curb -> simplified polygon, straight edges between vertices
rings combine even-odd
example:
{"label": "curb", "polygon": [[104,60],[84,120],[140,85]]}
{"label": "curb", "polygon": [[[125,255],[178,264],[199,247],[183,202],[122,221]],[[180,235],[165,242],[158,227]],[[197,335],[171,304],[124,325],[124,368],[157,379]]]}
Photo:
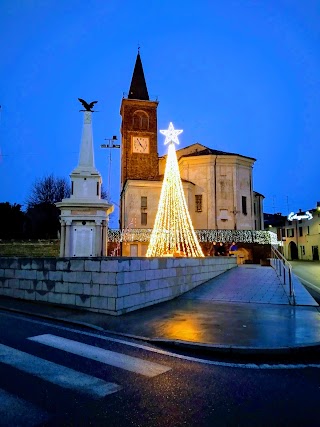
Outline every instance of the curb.
{"label": "curb", "polygon": [[306,280],[299,277],[300,276],[295,276],[299,278],[299,279],[302,283],[302,284],[308,288],[312,289],[315,293],[317,293],[320,298],[320,291],[319,287],[316,286]]}
{"label": "curb", "polygon": [[148,341],[154,344],[161,344],[161,345],[192,350],[200,350],[206,353],[229,356],[260,356],[293,356],[305,354],[309,354],[311,352],[320,352],[320,342],[310,343],[287,347],[256,347],[244,346],[212,344],[183,341],[181,340],[168,340],[155,338],[151,339],[149,337]]}
{"label": "curb", "polygon": [[21,310],[2,306],[0,304],[0,309],[6,311],[21,314],[25,314],[30,316],[33,317],[43,318],[44,319],[57,321],[62,323],[75,324],[73,325],[81,326],[100,331],[106,331],[103,328],[95,325],[84,322],[71,320],[71,319],[56,317],[44,314],[36,313],[25,310]]}
{"label": "curb", "polygon": [[281,357],[306,356],[314,355],[320,351],[320,342],[310,343],[287,347],[256,347],[231,345],[211,344],[199,342],[193,342],[181,340],[174,340],[158,338],[153,338],[112,331],[93,324],[60,317],[56,317],[44,314],[31,312],[26,310],[22,310],[5,307],[0,305],[0,309],[5,311],[27,315],[31,317],[36,317],[72,325],[79,326],[101,332],[146,342],[155,345],[159,345],[180,351],[183,350],[187,351],[200,352],[207,355],[234,358],[242,358],[246,356],[257,357],[272,357],[277,358]]}

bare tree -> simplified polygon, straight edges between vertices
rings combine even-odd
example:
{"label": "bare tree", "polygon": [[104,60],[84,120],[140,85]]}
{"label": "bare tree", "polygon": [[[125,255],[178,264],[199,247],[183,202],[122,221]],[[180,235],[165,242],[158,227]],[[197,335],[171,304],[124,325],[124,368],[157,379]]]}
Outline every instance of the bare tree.
{"label": "bare tree", "polygon": [[103,184],[102,183],[101,190],[101,199],[102,199],[106,200],[110,202],[110,195],[108,191],[104,188]]}
{"label": "bare tree", "polygon": [[42,204],[54,204],[61,201],[62,199],[70,196],[70,186],[68,180],[65,178],[54,177],[53,173],[42,178],[38,179],[33,183],[30,194],[26,201],[27,209],[33,208],[37,205]]}
{"label": "bare tree", "polygon": [[29,227],[28,231],[32,238],[56,238],[60,228],[59,219],[60,211],[55,205],[55,203],[60,202],[62,199],[70,196],[70,186],[68,180],[65,178],[56,177],[52,174],[36,179],[31,188],[30,194],[26,201],[27,209],[26,216],[28,221]]}

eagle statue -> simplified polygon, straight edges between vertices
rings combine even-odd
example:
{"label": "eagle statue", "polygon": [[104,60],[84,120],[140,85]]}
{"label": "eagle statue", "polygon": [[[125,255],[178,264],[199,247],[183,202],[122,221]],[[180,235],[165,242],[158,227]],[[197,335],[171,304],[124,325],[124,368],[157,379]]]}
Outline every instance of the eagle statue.
{"label": "eagle statue", "polygon": [[92,109],[94,106],[98,101],[94,101],[90,103],[88,103],[84,100],[80,98],[77,99],[81,102],[81,103],[85,109],[86,110],[78,110],[81,111],[86,111],[95,112]]}

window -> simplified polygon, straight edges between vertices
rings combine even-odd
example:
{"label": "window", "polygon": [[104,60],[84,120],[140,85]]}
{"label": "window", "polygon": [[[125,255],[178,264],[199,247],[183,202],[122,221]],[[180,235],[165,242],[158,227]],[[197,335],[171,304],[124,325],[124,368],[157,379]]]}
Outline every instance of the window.
{"label": "window", "polygon": [[202,212],[202,195],[195,195],[195,211],[198,212]]}
{"label": "window", "polygon": [[307,232],[308,236],[310,232],[310,229],[308,225],[307,227]]}
{"label": "window", "polygon": [[291,229],[287,229],[287,237],[294,237],[294,230],[292,227]]}
{"label": "window", "polygon": [[97,192],[97,196],[99,196],[99,182],[95,183],[97,184],[97,189],[96,187]]}
{"label": "window", "polygon": [[147,213],[143,212],[141,212],[141,225],[147,225]]}
{"label": "window", "polygon": [[305,246],[300,246],[301,250],[301,256],[305,255]]}
{"label": "window", "polygon": [[282,237],[285,238],[286,237],[285,232],[285,228],[282,228],[281,234],[282,232]]}
{"label": "window", "polygon": [[135,257],[138,256],[138,245],[136,244],[131,244],[130,247],[130,255],[131,257]]}
{"label": "window", "polygon": [[141,198],[141,207],[142,209],[146,209],[147,207],[147,197],[143,196]]}
{"label": "window", "polygon": [[134,129],[145,130],[149,129],[149,118],[147,114],[143,111],[136,111],[133,116],[133,127]]}
{"label": "window", "polygon": [[278,228],[277,231],[277,239],[278,241],[282,240],[282,232],[281,228]]}
{"label": "window", "polygon": [[229,217],[228,214],[228,210],[226,209],[220,209],[220,217],[219,215],[220,220],[224,221],[228,221]]}
{"label": "window", "polygon": [[147,252],[148,246],[148,244],[141,244],[141,256],[144,257],[145,257]]}
{"label": "window", "polygon": [[74,189],[74,183],[75,182],[71,181],[71,195],[73,195]]}
{"label": "window", "polygon": [[149,128],[149,122],[148,117],[141,117],[141,129],[144,129],[145,130]]}
{"label": "window", "polygon": [[246,196],[242,196],[242,213],[245,215],[247,215],[247,198]]}
{"label": "window", "polygon": [[303,228],[301,227],[299,227],[299,237],[302,237],[303,235]]}

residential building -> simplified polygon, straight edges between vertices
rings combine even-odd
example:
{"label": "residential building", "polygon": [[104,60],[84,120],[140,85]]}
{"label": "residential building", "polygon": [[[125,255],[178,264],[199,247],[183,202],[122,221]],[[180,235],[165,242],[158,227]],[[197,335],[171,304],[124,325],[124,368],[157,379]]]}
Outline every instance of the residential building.
{"label": "residential building", "polygon": [[265,225],[265,229],[276,232],[280,243],[280,248],[284,256],[289,260],[319,260],[320,240],[320,201],[315,208],[305,211],[299,210],[298,213],[291,213],[286,217],[280,214],[264,214]]}

